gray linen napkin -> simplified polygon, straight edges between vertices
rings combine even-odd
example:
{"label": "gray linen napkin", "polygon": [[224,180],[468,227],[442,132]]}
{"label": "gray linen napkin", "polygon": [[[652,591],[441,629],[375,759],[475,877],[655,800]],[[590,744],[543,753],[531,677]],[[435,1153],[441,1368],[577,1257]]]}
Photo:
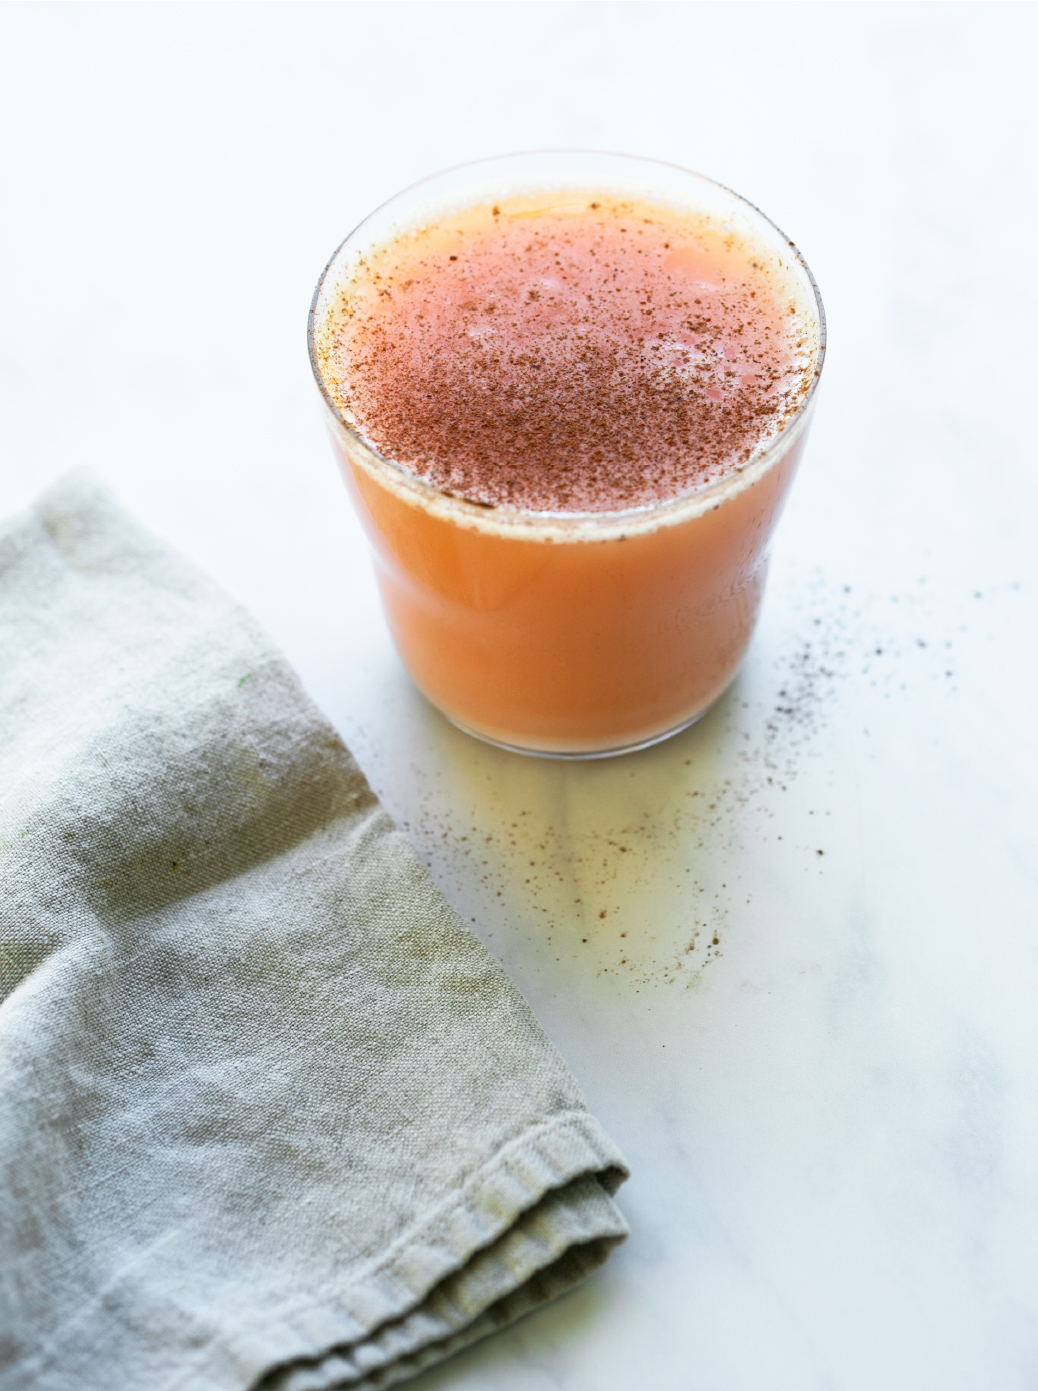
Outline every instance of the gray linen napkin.
{"label": "gray linen napkin", "polygon": [[0,1388],[42,1391],[304,1391],[335,1386],[379,1388],[411,1375],[562,1292],[603,1260],[627,1229],[611,1197],[627,1170],[524,1001],[438,891],[414,851],[382,810],[350,755],[249,616],[182,560],[137,528],[89,478],[74,474],[0,532]]}

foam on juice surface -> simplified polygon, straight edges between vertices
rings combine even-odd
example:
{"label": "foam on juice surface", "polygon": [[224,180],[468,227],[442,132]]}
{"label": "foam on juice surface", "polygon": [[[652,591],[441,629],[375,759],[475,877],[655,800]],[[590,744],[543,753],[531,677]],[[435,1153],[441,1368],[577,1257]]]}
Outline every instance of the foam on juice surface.
{"label": "foam on juice surface", "polygon": [[819,350],[811,309],[791,272],[775,256],[706,217],[598,194],[555,194],[550,197],[505,199],[446,215],[367,253],[339,288],[333,331],[322,336],[322,373],[346,419],[383,455],[440,490],[487,505],[553,513],[605,512],[640,507],[687,494],[751,462],[795,414],[810,387]]}

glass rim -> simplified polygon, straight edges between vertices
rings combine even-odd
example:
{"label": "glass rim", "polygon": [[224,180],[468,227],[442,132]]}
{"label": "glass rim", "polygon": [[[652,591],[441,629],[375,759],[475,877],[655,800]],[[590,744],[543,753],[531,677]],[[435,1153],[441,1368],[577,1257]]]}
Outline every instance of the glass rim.
{"label": "glass rim", "polygon": [[[700,513],[715,504],[718,494],[742,491],[766,473],[789,449],[808,422],[825,360],[827,337],[825,310],[817,282],[797,244],[757,206],[725,184],[676,163],[621,152],[574,147],[545,147],[466,161],[446,167],[409,184],[378,204],[338,244],[321,272],[311,300],[307,326],[308,353],[315,382],[336,427],[360,447],[376,469],[385,468],[398,487],[475,524],[524,528],[539,527],[594,530],[655,523],[675,513]],[[707,183],[737,201],[762,220],[788,248],[810,287],[817,324],[818,341],[812,379],[797,409],[762,452],[740,468],[734,468],[706,484],[667,498],[623,509],[590,511],[547,511],[481,503],[433,485],[383,453],[343,415],[321,372],[315,341],[318,305],[328,276],[347,244],[370,222],[397,200],[449,175],[514,160],[568,155],[622,160],[637,165],[668,169]]]}

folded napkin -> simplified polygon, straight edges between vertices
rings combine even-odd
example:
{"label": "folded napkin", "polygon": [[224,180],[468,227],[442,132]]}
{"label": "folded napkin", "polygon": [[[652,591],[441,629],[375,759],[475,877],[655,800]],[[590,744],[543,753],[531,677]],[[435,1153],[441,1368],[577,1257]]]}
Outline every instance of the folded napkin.
{"label": "folded napkin", "polygon": [[134,525],[90,479],[74,474],[0,532],[0,1380],[3,1391],[284,1391],[384,1387],[411,1375],[562,1292],[601,1262],[627,1230],[611,1196],[627,1171],[519,993],[437,890],[413,849],[383,811],[351,756],[252,620],[199,573]]}

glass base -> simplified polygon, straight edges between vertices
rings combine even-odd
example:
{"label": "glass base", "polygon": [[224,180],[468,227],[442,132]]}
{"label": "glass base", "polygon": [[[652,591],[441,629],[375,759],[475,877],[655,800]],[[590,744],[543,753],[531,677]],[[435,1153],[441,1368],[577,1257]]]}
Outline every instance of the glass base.
{"label": "glass base", "polygon": [[617,757],[649,748],[673,737],[689,728],[707,715],[720,698],[719,694],[709,705],[692,717],[662,732],[645,739],[620,746],[596,750],[571,752],[551,750],[542,750],[510,744],[473,730],[448,715],[444,716],[454,727],[483,743],[508,752],[531,757],[565,761],[584,761]]}

